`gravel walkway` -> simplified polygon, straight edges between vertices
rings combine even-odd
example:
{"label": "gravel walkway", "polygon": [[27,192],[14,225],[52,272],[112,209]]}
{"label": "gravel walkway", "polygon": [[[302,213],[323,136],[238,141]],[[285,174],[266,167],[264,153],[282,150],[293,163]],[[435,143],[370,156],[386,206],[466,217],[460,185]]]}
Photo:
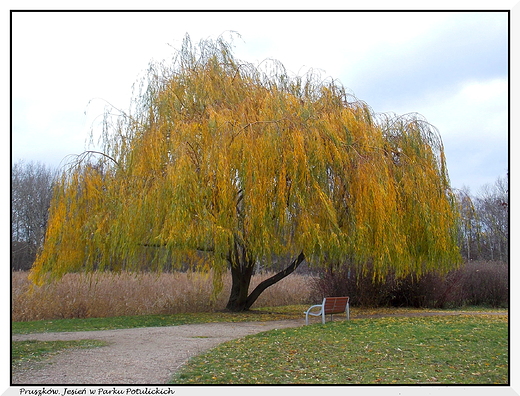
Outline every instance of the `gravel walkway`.
{"label": "gravel walkway", "polygon": [[[88,349],[72,349],[59,354],[42,363],[31,365],[30,369],[12,371],[12,385],[83,384],[87,385],[118,384],[154,385],[165,384],[178,369],[191,357],[201,353],[226,341],[269,330],[303,326],[305,319],[262,322],[214,323],[182,325],[176,326],[93,331],[43,333],[11,336],[13,341],[36,340],[46,341],[94,339],[108,342],[107,346]],[[494,313],[456,312],[452,313],[431,313],[387,315],[383,316],[409,316],[479,314],[498,314]],[[384,315],[360,315],[355,318],[380,317]]]}
{"label": "gravel walkway", "polygon": [[304,320],[286,321],[194,324],[176,326],[93,331],[44,333],[21,335],[13,335],[12,341],[37,340],[45,341],[94,339],[109,342],[107,346],[88,349],[74,349],[58,354],[42,364],[35,364],[31,369],[12,372],[12,385],[43,384],[87,384],[91,385],[112,384],[165,384],[179,367],[191,357],[214,347],[223,342],[268,330],[300,326],[304,324]]}

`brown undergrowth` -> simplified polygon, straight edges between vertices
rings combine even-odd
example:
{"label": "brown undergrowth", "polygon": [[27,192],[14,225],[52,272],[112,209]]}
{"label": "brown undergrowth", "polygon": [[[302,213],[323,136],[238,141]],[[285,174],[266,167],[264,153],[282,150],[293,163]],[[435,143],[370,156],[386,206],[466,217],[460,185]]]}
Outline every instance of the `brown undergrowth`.
{"label": "brown undergrowth", "polygon": [[[230,275],[224,276],[224,286],[222,292],[215,299],[211,299],[213,280],[211,275],[193,272],[153,273],[116,273],[108,272],[88,274],[71,273],[64,276],[61,280],[41,286],[33,286],[27,278],[28,272],[12,272],[12,321],[21,321],[64,318],[110,317],[117,316],[169,314],[192,312],[209,312],[223,309],[226,303],[231,282]],[[293,274],[266,290],[257,301],[253,308],[287,305],[304,304],[310,302],[311,280],[309,276]],[[253,277],[251,288],[273,274],[265,273]]]}

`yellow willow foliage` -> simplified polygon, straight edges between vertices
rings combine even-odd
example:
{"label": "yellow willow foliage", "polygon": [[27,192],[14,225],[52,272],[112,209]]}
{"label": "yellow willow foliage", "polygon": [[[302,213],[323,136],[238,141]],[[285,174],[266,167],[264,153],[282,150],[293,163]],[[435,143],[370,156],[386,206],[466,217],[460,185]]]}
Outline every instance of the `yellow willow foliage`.
{"label": "yellow willow foliage", "polygon": [[52,203],[45,245],[33,268],[32,276],[35,281],[44,279],[47,273],[57,275],[76,270],[160,268],[180,263],[187,253],[199,250],[212,253],[210,267],[221,274],[229,264],[238,265],[235,252],[244,252],[248,260],[263,260],[266,266],[271,255],[304,253],[310,264],[317,265],[348,260],[362,267],[369,263],[379,277],[393,270],[399,275],[452,268],[460,259],[456,241],[457,212],[449,184],[441,140],[436,130],[418,116],[375,115],[367,105],[346,94],[344,88],[332,81],[321,81],[315,74],[290,79],[280,64],[272,62],[263,70],[233,58],[228,44],[221,40],[202,42],[196,51],[187,38],[172,67],[152,66],[145,91],[138,97],[134,115],[123,115],[112,130],[104,135],[104,155],[88,162],[86,157],[64,173]]}

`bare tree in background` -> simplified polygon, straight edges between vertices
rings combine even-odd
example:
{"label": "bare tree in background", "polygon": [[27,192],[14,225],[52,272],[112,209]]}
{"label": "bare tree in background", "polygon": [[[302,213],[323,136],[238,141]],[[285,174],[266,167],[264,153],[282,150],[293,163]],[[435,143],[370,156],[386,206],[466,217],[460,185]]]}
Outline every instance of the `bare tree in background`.
{"label": "bare tree in background", "polygon": [[498,177],[494,184],[484,185],[476,196],[472,195],[467,187],[458,191],[459,211],[461,217],[459,228],[459,246],[465,260],[483,260],[508,262],[509,258],[508,248],[509,244],[509,202],[508,177]]}
{"label": "bare tree in background", "polygon": [[457,194],[459,205],[460,220],[459,231],[459,244],[461,253],[465,260],[469,261],[477,257],[478,253],[480,229],[480,225],[476,209],[468,187],[464,187],[462,190],[458,190]]}
{"label": "bare tree in background", "polygon": [[52,189],[56,174],[54,170],[41,163],[20,161],[12,166],[11,181],[11,268],[17,270],[27,270],[32,266],[38,250],[42,245],[45,234],[48,216],[48,211],[52,194]]}
{"label": "bare tree in background", "polygon": [[480,193],[475,200],[475,203],[479,218],[481,227],[481,254],[483,259],[494,261],[500,261],[507,262],[509,258],[508,253],[509,229],[509,214],[508,179],[499,177],[493,185],[486,185],[481,188]]}

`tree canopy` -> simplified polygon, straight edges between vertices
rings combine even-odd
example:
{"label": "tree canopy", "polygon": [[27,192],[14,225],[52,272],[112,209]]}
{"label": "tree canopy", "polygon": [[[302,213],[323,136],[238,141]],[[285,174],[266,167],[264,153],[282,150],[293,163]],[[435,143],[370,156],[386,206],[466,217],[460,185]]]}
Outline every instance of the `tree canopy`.
{"label": "tree canopy", "polygon": [[347,260],[364,269],[368,262],[376,277],[395,272],[398,276],[434,270],[447,271],[461,260],[457,245],[457,211],[449,183],[441,137],[436,129],[415,113],[403,116],[374,114],[368,105],[354,97],[339,83],[313,73],[291,77],[280,63],[271,60],[258,66],[234,59],[231,44],[222,39],[204,41],[194,47],[187,36],[171,65],[153,64],[131,111],[106,122],[102,140],[102,155],[88,151],[62,173],[52,202],[45,244],[32,269],[32,279],[42,281],[48,272],[58,276],[69,271],[86,270],[160,268],[180,262],[188,252],[205,251],[212,254],[203,264],[218,276],[230,267],[234,275],[229,309],[248,309],[253,302],[248,294],[249,282],[255,263],[260,262],[267,266],[274,255],[298,256],[281,278],[305,260],[315,266]]}

